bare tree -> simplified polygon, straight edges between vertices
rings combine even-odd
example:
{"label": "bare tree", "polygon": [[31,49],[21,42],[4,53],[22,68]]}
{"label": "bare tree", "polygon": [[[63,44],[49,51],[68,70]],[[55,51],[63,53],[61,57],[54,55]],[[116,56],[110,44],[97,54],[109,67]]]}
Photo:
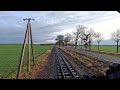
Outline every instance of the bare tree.
{"label": "bare tree", "polygon": [[84,45],[86,49],[88,48],[89,38],[89,34],[85,33],[83,33],[84,37],[83,36]]}
{"label": "bare tree", "polygon": [[69,43],[72,38],[71,34],[67,33],[66,35],[65,33],[64,40],[64,41],[67,47],[68,41]]}
{"label": "bare tree", "polygon": [[115,41],[117,44],[117,54],[118,52],[118,44],[120,40],[120,29],[116,31],[111,33],[111,39]]}
{"label": "bare tree", "polygon": [[89,29],[86,33],[88,34],[89,40],[88,45],[89,43],[89,48],[91,51],[91,44],[95,38],[96,34],[96,33],[91,27],[90,30]]}
{"label": "bare tree", "polygon": [[102,35],[100,34],[102,33],[96,32],[96,40],[98,44],[98,52],[99,50],[99,44],[103,39]]}
{"label": "bare tree", "polygon": [[77,32],[74,32],[75,38],[75,48],[77,48],[77,43],[81,33],[86,29],[86,28],[88,28],[83,25],[78,25],[77,28]]}
{"label": "bare tree", "polygon": [[[80,35],[79,36],[81,43],[81,49],[82,49],[84,36],[85,30],[86,29],[82,29]],[[87,27],[86,26],[86,28],[87,28]]]}
{"label": "bare tree", "polygon": [[74,46],[75,38],[72,34],[71,37],[70,43],[73,47]]}

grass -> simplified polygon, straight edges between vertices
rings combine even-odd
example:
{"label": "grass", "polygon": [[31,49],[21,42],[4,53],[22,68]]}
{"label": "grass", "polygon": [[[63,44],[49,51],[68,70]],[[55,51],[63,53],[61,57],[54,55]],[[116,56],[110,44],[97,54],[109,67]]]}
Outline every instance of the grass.
{"label": "grass", "polygon": [[[116,51],[117,47],[114,45],[100,45],[99,50],[102,51],[113,52],[117,52],[117,49]],[[98,46],[94,45],[92,47],[93,50],[98,50]],[[120,52],[120,45],[119,47],[119,51],[118,52]]]}
{"label": "grass", "polygon": [[[99,48],[100,51],[113,52],[115,52],[116,54],[117,50],[117,47],[114,45],[100,45]],[[91,48],[93,50],[98,50],[98,46],[96,45],[92,45]],[[118,51],[120,54],[120,45],[119,47],[119,51]],[[80,48],[80,46],[77,47]]]}
{"label": "grass", "polygon": [[[0,78],[14,78],[16,75],[20,59],[20,57],[22,49],[22,45],[18,44],[0,44]],[[42,55],[43,54],[49,49],[50,49],[51,46],[49,45],[36,45],[32,46],[34,47],[34,54],[36,58],[38,55]],[[24,62],[23,60],[23,66],[26,66],[27,59],[28,57],[27,58],[28,53],[27,49],[28,45],[26,47],[24,59],[23,58]],[[32,61],[32,56],[31,59]]]}

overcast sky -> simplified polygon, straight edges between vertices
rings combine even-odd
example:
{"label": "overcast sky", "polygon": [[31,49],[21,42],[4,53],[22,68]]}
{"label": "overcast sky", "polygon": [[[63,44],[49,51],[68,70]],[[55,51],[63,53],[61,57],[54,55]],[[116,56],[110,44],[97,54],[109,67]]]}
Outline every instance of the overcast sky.
{"label": "overcast sky", "polygon": [[55,39],[58,34],[73,33],[71,32],[76,31],[76,26],[79,25],[84,25],[90,28],[92,28],[97,32],[103,33],[102,34],[105,40],[110,38],[110,33],[118,29],[120,29],[120,16],[119,12],[115,11],[0,11],[0,43],[23,43],[24,36],[26,28],[27,21],[23,21],[23,18],[30,17],[35,19],[35,21],[31,21],[32,30],[33,36],[33,42],[36,43],[45,43],[54,42]]}

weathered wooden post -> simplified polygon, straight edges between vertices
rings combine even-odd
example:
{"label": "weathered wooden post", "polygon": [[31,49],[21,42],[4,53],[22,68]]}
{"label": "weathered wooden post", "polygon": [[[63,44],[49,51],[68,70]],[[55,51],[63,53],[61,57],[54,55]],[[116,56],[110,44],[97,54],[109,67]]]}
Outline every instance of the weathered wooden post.
{"label": "weathered wooden post", "polygon": [[27,19],[27,18],[22,20],[25,20],[23,21],[28,20],[27,28],[26,31],[24,41],[22,50],[20,60],[19,67],[18,68],[17,79],[19,79],[22,66],[24,54],[26,45],[26,39],[28,34],[28,68],[27,68],[29,72],[30,70],[30,43],[29,42],[31,37],[32,52],[33,57],[33,61],[34,61],[33,48],[33,44],[32,46],[33,42],[32,44],[32,38],[31,29],[30,20],[35,20],[30,18]]}
{"label": "weathered wooden post", "polygon": [[[30,39],[30,25],[29,25],[28,32],[28,63],[27,70],[30,71],[30,41],[29,43]],[[28,23],[29,24],[29,21]]]}
{"label": "weathered wooden post", "polygon": [[33,59],[33,63],[35,66],[35,60],[34,55],[33,51],[34,53],[33,48],[33,44],[32,35],[31,24],[30,27],[30,33],[31,41],[32,53]]}

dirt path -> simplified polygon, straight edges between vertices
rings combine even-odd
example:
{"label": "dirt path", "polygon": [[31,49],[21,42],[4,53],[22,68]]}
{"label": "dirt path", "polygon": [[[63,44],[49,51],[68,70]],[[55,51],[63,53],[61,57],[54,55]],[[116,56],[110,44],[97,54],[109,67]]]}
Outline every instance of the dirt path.
{"label": "dirt path", "polygon": [[42,64],[41,62],[41,66],[40,66],[38,71],[36,75],[33,77],[31,78],[36,79],[56,79],[57,78],[57,74],[56,61],[54,59],[54,53],[52,52],[50,53],[49,53],[48,57],[45,59],[44,60]]}
{"label": "dirt path", "polygon": [[45,54],[37,58],[36,65],[37,66],[33,66],[32,65],[31,70],[30,72],[26,71],[23,71],[21,75],[21,79],[56,79],[57,77],[56,73],[57,75],[57,70],[56,72],[57,69],[55,65],[56,65],[56,63],[54,59],[54,53],[50,50],[48,50]]}
{"label": "dirt path", "polygon": [[91,57],[97,58],[99,60],[103,61],[107,61],[115,63],[119,63],[120,65],[120,58],[111,56],[112,55],[107,55],[93,52],[91,51],[87,51],[79,49],[78,51],[78,49],[74,49],[76,53],[77,52]]}

